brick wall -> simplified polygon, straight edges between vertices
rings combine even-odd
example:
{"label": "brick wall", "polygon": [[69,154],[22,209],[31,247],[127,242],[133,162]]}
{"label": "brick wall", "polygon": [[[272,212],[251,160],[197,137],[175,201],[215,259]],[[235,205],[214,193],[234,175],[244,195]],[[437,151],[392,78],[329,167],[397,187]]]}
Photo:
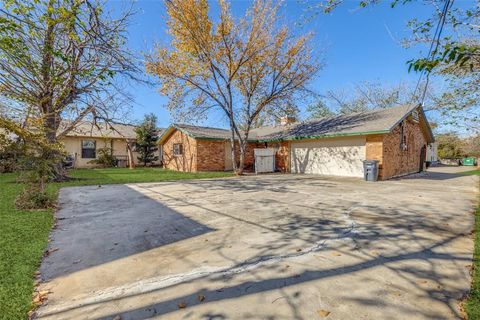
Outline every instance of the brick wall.
{"label": "brick wall", "polygon": [[[245,152],[244,165],[244,169],[247,171],[253,171],[254,159],[254,148],[259,148],[264,147],[264,143],[247,143],[246,149]],[[238,164],[239,161],[239,157],[240,151],[239,144],[237,143],[235,144],[237,159],[236,158]]]}
{"label": "brick wall", "polygon": [[407,146],[406,150],[402,150],[400,146],[402,140],[401,131],[401,126],[397,125],[392,132],[384,136],[383,145],[383,179],[387,179],[393,177],[411,173],[418,172],[420,168],[421,154],[422,147],[426,145],[426,140],[419,123],[414,122],[410,119],[406,119],[404,122],[404,134],[406,138],[406,142]]}
{"label": "brick wall", "polygon": [[222,140],[202,140],[198,139],[197,142],[197,171],[221,171],[225,170],[225,143],[230,143]]}
{"label": "brick wall", "polygon": [[[163,155],[164,167],[168,169],[180,171],[194,172],[197,171],[197,141],[190,137],[180,131],[176,130],[165,142],[163,145]],[[173,155],[173,145],[180,142],[183,146],[183,155]]]}

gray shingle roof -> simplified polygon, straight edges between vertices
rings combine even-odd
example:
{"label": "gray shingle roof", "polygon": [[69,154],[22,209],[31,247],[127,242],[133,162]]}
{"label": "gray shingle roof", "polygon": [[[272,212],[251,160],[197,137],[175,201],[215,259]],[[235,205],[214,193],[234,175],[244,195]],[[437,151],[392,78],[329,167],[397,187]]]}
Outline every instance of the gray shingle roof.
{"label": "gray shingle roof", "polygon": [[190,125],[186,124],[174,124],[173,126],[183,132],[194,138],[215,139],[230,139],[231,135],[230,130],[218,128],[207,127]]}
{"label": "gray shingle roof", "polygon": [[[363,135],[381,133],[388,133],[403,119],[413,111],[419,105],[402,105],[390,108],[373,110],[345,115],[340,115],[316,119],[287,125],[269,126],[253,129],[250,131],[249,140],[254,141],[274,141],[339,136]],[[230,130],[217,128],[196,126],[184,124],[175,124],[170,128],[176,128],[194,138],[213,139],[225,140],[230,138]],[[169,130],[165,130],[163,134],[167,135]]]}
{"label": "gray shingle roof", "polygon": [[389,108],[336,116],[321,118],[293,124],[286,126],[265,127],[252,130],[252,139],[256,139],[261,141],[278,140],[293,140],[309,138],[335,136],[363,135],[367,134],[384,133],[388,132],[408,114],[418,106],[415,105],[403,105],[395,107]]}

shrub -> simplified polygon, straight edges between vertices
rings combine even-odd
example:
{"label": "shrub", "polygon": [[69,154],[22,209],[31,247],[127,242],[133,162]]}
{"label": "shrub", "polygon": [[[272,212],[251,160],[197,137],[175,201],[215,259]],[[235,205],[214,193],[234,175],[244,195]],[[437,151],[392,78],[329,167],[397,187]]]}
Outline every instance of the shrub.
{"label": "shrub", "polygon": [[50,208],[54,206],[55,202],[55,196],[46,192],[45,190],[41,192],[40,186],[32,184],[25,188],[23,192],[19,194],[15,200],[15,205],[18,209],[22,210],[43,209]]}
{"label": "shrub", "polygon": [[18,159],[23,155],[25,151],[24,144],[17,141],[12,141],[14,140],[8,138],[4,135],[0,135],[0,173],[4,173],[13,172],[19,169],[19,163]]}
{"label": "shrub", "polygon": [[89,163],[97,164],[103,167],[113,167],[116,165],[117,159],[113,156],[111,148],[106,147],[104,148],[98,149],[98,158],[93,160],[89,161]]}

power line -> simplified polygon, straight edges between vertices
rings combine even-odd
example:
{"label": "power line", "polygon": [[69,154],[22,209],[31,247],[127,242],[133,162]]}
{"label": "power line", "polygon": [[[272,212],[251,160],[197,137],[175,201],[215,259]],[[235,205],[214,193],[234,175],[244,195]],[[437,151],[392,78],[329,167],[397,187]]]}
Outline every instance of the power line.
{"label": "power line", "polygon": [[[449,9],[453,6],[454,0],[446,0],[443,8],[441,14],[440,18],[437,24],[435,32],[431,42],[427,57],[426,56],[427,60],[433,60],[437,53],[440,42],[440,38],[445,24],[447,14]],[[428,89],[430,72],[424,69],[420,74],[417,84],[415,88],[414,93],[412,98],[414,98],[420,85],[423,75],[426,74],[426,80],[425,85],[423,89],[419,103],[423,106],[426,95],[427,89]]]}

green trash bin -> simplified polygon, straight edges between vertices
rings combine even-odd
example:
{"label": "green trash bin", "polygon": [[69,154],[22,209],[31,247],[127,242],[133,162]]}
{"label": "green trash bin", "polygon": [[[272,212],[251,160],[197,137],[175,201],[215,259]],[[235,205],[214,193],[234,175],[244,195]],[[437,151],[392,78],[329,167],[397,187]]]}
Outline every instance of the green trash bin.
{"label": "green trash bin", "polygon": [[463,157],[462,164],[465,166],[475,166],[476,164],[476,158],[472,157],[465,157],[464,159]]}

